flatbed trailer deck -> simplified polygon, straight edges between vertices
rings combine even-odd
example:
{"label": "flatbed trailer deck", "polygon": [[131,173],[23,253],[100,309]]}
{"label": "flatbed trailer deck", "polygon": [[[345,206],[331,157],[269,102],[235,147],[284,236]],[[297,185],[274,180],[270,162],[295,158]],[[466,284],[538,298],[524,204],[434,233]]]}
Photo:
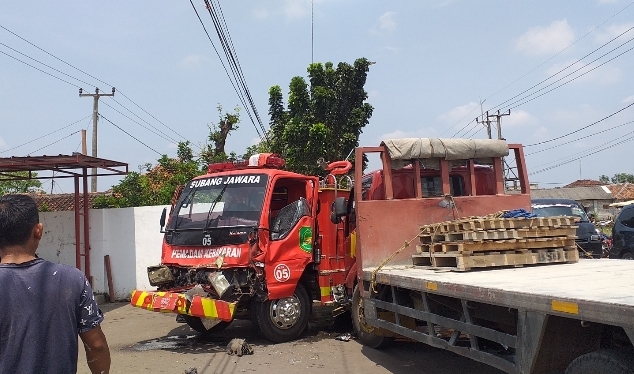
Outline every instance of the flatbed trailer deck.
{"label": "flatbed trailer deck", "polygon": [[[481,361],[509,373],[533,373],[562,372],[571,360],[600,342],[600,335],[605,333],[605,326],[622,331],[625,337],[634,343],[634,294],[623,290],[634,290],[634,261],[606,260],[585,260],[572,264],[544,265],[465,272],[438,271],[431,268],[399,265],[382,267],[375,275],[375,288],[379,292],[370,292],[375,267],[363,268],[364,287],[368,296],[363,299],[367,324]],[[443,338],[439,332],[440,326],[452,332]],[[469,342],[460,346],[460,336],[469,338]],[[444,310],[443,305],[456,312]]]}
{"label": "flatbed trailer deck", "polygon": [[[352,300],[353,323],[360,340],[369,347],[378,348],[393,338],[402,336],[453,352],[490,365],[508,373],[529,374],[561,373],[572,374],[634,374],[634,261],[598,259],[571,263],[497,268],[497,252],[531,251],[531,247],[501,246],[483,237],[477,240],[491,256],[486,269],[461,268],[445,262],[433,264],[444,268],[413,266],[413,256],[417,256],[417,264],[429,264],[418,259],[416,244],[421,244],[421,230],[427,226],[442,230],[442,224],[465,220],[480,224],[511,211],[530,211],[530,190],[522,146],[496,140],[442,139],[415,138],[387,140],[378,147],[358,147],[355,152],[355,164],[362,164],[366,154],[377,153],[382,160],[382,171],[365,177],[360,169],[355,169],[353,204],[348,203],[346,212],[354,224],[357,271]],[[491,169],[484,190],[478,187],[478,175],[482,175],[483,166]],[[513,169],[513,185],[509,187],[504,172]],[[437,170],[439,177],[423,176],[423,169]],[[459,254],[462,248],[441,248]],[[457,170],[469,172],[457,175]]]}

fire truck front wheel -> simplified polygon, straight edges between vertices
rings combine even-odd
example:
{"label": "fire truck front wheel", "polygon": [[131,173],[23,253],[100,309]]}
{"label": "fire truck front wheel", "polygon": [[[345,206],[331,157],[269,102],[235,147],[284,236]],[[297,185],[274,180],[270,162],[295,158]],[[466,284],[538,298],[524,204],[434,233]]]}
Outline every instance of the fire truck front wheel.
{"label": "fire truck front wheel", "polygon": [[218,333],[222,331],[232,323],[230,322],[221,321],[209,328],[206,327],[201,318],[187,315],[183,315],[183,317],[188,326],[195,331],[205,335],[209,334]]}
{"label": "fire truck front wheel", "polygon": [[255,320],[263,336],[272,341],[278,343],[287,342],[297,338],[307,329],[311,305],[307,292],[301,284],[298,284],[293,295],[291,297],[260,302],[255,306]]}

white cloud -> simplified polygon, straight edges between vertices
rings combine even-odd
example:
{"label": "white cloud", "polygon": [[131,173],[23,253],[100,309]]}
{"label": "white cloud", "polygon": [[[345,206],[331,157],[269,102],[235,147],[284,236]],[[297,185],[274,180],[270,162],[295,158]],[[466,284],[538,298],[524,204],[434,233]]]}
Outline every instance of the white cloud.
{"label": "white cloud", "polygon": [[536,129],[533,134],[533,138],[535,138],[539,140],[545,139],[548,135],[549,134],[549,130],[545,127],[540,127]]}
{"label": "white cloud", "polygon": [[7,146],[6,142],[4,141],[2,137],[0,137],[0,149],[6,148]]}
{"label": "white cloud", "polygon": [[208,59],[205,56],[201,55],[188,55],[183,58],[179,63],[179,65],[183,68],[190,68],[195,67],[200,65],[205,61]]}
{"label": "white cloud", "polygon": [[170,149],[177,149],[178,147],[177,143],[168,143],[167,148]]}
{"label": "white cloud", "polygon": [[515,49],[528,55],[537,55],[557,53],[570,45],[575,39],[575,34],[573,29],[568,23],[566,19],[554,21],[548,26],[536,26],[531,28],[517,39],[515,45]]}
{"label": "white cloud", "polygon": [[[626,103],[634,102],[634,95],[630,96],[629,96],[622,100],[624,101],[621,102]],[[0,148],[2,143],[1,142],[1,138],[0,141]]]}
{"label": "white cloud", "polygon": [[283,7],[283,12],[287,19],[288,20],[294,20],[302,18],[310,13],[310,2],[303,0],[287,0]]}
{"label": "white cloud", "polygon": [[611,4],[616,3],[620,0],[598,0],[598,3],[601,4]]}
{"label": "white cloud", "polygon": [[532,115],[527,112],[523,110],[513,110],[509,116],[505,116],[501,118],[502,124],[502,130],[506,127],[517,127],[531,124],[536,122],[536,119]]}
{"label": "white cloud", "polygon": [[396,19],[395,21],[396,12],[395,12],[390,11],[385,13],[379,17],[379,21],[380,29],[390,32],[392,32],[396,30],[397,26]]}
{"label": "white cloud", "polygon": [[455,1],[453,0],[446,0],[436,5],[436,8],[441,8],[449,5],[453,3]]}
{"label": "white cloud", "polygon": [[250,144],[252,146],[260,144],[261,140],[262,141],[259,137],[257,138],[252,138]]}
{"label": "white cloud", "polygon": [[268,10],[264,8],[257,8],[252,10],[252,15],[257,19],[264,19],[268,18],[270,14],[269,10]]}
{"label": "white cloud", "polygon": [[553,81],[562,78],[567,75],[573,73],[573,74],[554,85],[556,86],[573,78],[574,77],[579,76],[581,77],[572,82],[591,82],[603,84],[609,84],[619,82],[622,77],[622,71],[617,67],[607,64],[600,67],[592,71],[585,75],[581,76],[584,73],[597,66],[596,63],[589,66],[582,62],[575,63],[576,59],[552,65],[547,71],[548,76],[558,73],[569,65],[573,65],[572,66],[563,71],[553,78]]}
{"label": "white cloud", "polygon": [[[620,35],[628,30],[634,26],[634,23],[628,23],[624,24],[616,24],[612,25],[597,33],[595,39],[597,42],[602,44],[607,42]],[[633,31],[629,32],[621,37],[631,37]]]}
{"label": "white cloud", "polygon": [[388,11],[381,15],[378,19],[373,27],[369,31],[370,34],[376,35],[387,34],[391,33],[395,31],[397,27],[397,23],[395,18],[397,13],[392,11]]}
{"label": "white cloud", "polygon": [[465,105],[456,107],[444,113],[441,114],[436,118],[440,121],[446,122],[452,125],[466,118],[471,114],[474,119],[479,113],[478,111],[476,114],[475,110],[480,104],[473,102],[471,102]]}

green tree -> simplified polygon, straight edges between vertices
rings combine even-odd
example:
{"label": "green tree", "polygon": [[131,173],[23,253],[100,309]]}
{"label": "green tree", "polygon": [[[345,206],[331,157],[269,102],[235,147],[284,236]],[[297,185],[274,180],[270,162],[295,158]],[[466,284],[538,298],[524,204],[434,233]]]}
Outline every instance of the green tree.
{"label": "green tree", "polygon": [[[148,164],[143,165],[144,173],[131,172],[118,184],[112,187],[112,195],[96,197],[93,207],[98,208],[116,208],[153,205],[165,205],[170,204],[175,190],[180,185],[186,184],[191,179],[206,172],[209,163],[219,162],[238,158],[235,152],[226,153],[225,147],[228,136],[234,131],[238,129],[239,117],[239,107],[234,108],[233,113],[222,113],[222,106],[218,104],[219,123],[209,126],[208,142],[198,155],[194,154],[189,141],[178,143],[176,157],[171,158],[163,154],[156,165]],[[254,147],[253,152],[257,151],[259,147]]]}
{"label": "green tree", "polygon": [[112,187],[112,194],[110,195],[96,197],[93,207],[98,208],[121,208],[126,207],[170,204],[175,190],[178,186],[186,183],[194,177],[201,174],[199,162],[193,159],[193,152],[189,146],[189,142],[182,142],[178,144],[177,158],[173,158],[163,155],[155,166],[150,166],[145,174],[134,172],[129,173],[120,183]]}
{"label": "green tree", "polygon": [[279,86],[274,86],[269,90],[270,142],[271,151],[282,154],[286,159],[288,169],[300,173],[315,175],[324,175],[325,171],[316,162],[321,158],[330,161],[342,160],[357,146],[359,137],[363,129],[368,124],[374,108],[366,102],[367,94],[364,88],[370,63],[366,58],[359,58],[351,65],[342,61],[335,69],[331,62],[310,64],[308,70],[309,84],[303,77],[293,77],[289,85],[288,104],[285,110],[283,102],[282,91]]}
{"label": "green tree", "polygon": [[612,177],[611,178],[606,175],[601,175],[599,179],[599,181],[606,183],[634,183],[634,176],[633,174],[623,173],[617,173]]}
{"label": "green tree", "polygon": [[[11,172],[0,174],[0,195],[16,193],[27,193],[41,191],[42,183],[37,179],[29,179],[29,173],[26,171],[22,171],[18,172]],[[31,178],[36,178],[38,173],[32,173]]]}
{"label": "green tree", "polygon": [[236,159],[237,155],[233,152],[228,155],[225,150],[226,140],[231,133],[239,128],[238,125],[240,121],[239,111],[239,107],[235,107],[233,113],[227,112],[223,114],[221,105],[218,105],[219,121],[218,125],[212,123],[209,129],[208,143],[204,146],[200,157],[202,162],[206,164],[217,162],[225,161],[229,159]]}

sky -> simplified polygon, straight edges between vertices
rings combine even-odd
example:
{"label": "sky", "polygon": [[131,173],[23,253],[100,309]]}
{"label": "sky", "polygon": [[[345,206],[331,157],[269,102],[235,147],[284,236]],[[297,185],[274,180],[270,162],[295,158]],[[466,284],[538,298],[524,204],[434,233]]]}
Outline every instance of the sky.
{"label": "sky", "polygon": [[[524,143],[530,181],[542,187],[558,187],[578,179],[598,179],[601,174],[634,173],[634,164],[628,161],[634,133],[634,92],[634,43],[634,3],[629,0],[528,1],[512,0],[313,0],[295,0],[219,0],[245,80],[264,126],[268,128],[268,89],[280,84],[286,98],[291,77],[307,75],[306,68],[312,62],[349,62],[364,56],[372,62],[365,87],[374,112],[360,139],[361,146],[374,146],[391,137],[487,137],[485,129],[473,120],[484,111],[511,110],[510,115],[502,118],[502,135],[510,143]],[[0,157],[67,154],[80,150],[80,129],[87,129],[90,142],[92,99],[78,97],[79,86],[91,94],[97,86],[104,93],[116,86],[115,98],[101,97],[99,112],[121,129],[102,119],[99,123],[99,157],[127,162],[133,172],[142,164],[155,163],[160,154],[176,155],[176,141],[190,140],[196,149],[205,143],[211,123],[218,123],[218,104],[228,111],[242,105],[189,0],[20,2],[0,0]],[[227,140],[227,150],[240,154],[259,139],[255,128],[242,108],[239,128]],[[193,1],[217,49],[219,42],[203,0]],[[73,192],[70,181],[61,181],[53,186],[54,193]],[[99,178],[99,191],[107,190],[119,180],[115,177]],[[51,193],[50,181],[43,185]]]}

